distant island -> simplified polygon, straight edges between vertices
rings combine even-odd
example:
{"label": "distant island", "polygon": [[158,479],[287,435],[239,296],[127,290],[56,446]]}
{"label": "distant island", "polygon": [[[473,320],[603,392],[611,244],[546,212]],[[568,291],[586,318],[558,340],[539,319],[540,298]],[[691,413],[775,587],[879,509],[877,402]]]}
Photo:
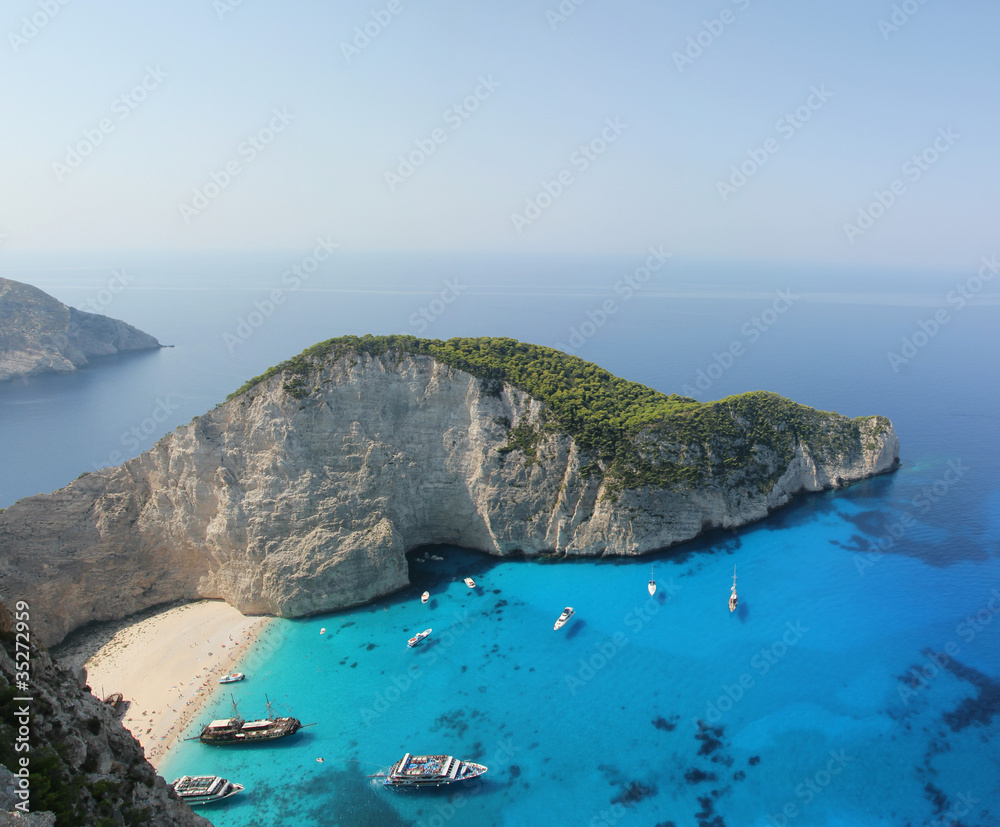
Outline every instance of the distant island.
{"label": "distant island", "polygon": [[89,359],[129,351],[162,347],[157,339],[119,320],[69,307],[34,286],[0,277],[0,381],[52,372],[70,372],[88,364]]}
{"label": "distant island", "polygon": [[220,405],[158,441],[150,450],[116,468],[88,473],[53,494],[28,497],[0,512],[0,597],[29,600],[38,637],[50,645],[89,621],[112,619],[176,599],[222,598],[244,613],[300,616],[362,604],[409,585],[407,551],[425,544],[452,544],[494,555],[604,556],[639,555],[668,548],[714,528],[735,528],[763,518],[801,492],[825,490],[896,469],[900,446],[891,422],[883,416],[848,417],[819,411],[761,390],[706,403],[629,382],[575,356],[506,338],[418,339],[404,335],[331,338],[250,380]]}

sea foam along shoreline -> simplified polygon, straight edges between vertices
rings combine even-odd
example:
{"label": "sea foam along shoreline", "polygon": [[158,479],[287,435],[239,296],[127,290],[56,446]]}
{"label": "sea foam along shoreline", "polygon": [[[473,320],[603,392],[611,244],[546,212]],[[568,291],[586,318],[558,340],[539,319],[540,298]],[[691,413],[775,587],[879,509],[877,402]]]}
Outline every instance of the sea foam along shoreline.
{"label": "sea foam along shoreline", "polygon": [[168,609],[145,618],[121,629],[86,661],[87,681],[95,695],[103,696],[120,691],[129,706],[121,721],[141,744],[148,760],[157,768],[172,744],[187,728],[218,685],[218,678],[237,670],[240,661],[273,618],[243,615],[223,601],[204,600]]}

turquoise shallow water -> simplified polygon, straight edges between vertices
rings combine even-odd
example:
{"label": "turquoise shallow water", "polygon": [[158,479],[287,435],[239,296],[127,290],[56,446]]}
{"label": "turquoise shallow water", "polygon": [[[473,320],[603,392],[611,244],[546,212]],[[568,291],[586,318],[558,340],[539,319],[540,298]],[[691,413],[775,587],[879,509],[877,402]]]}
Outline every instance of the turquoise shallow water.
{"label": "turquoise shallow water", "polygon": [[[186,742],[171,753],[162,774],[216,772],[248,785],[244,797],[209,814],[216,825],[425,824],[485,825],[566,824],[856,825],[931,824],[962,804],[962,793],[980,801],[978,824],[994,824],[1000,771],[988,742],[996,730],[1000,620],[994,622],[990,590],[998,580],[997,561],[967,561],[939,569],[904,554],[865,559],[851,549],[866,511],[889,496],[893,481],[873,480],[835,494],[816,495],[752,528],[709,536],[678,553],[631,561],[546,562],[493,559],[451,547],[432,549],[445,560],[418,562],[429,550],[410,553],[412,588],[366,608],[295,621],[279,620],[244,667],[249,676],[236,693],[247,716],[261,712],[264,692],[312,727],[274,748],[227,750]],[[364,777],[409,751],[442,751],[489,765],[485,781],[465,789],[403,793],[381,789]],[[734,563],[737,567],[740,607],[731,616],[726,605]],[[936,675],[923,649],[956,652]],[[567,603],[576,609],[576,616],[558,633],[551,626]],[[429,626],[434,633],[417,649],[406,648],[407,637]],[[228,693],[220,693],[204,720],[228,712]],[[960,623],[979,611],[986,620],[977,633]],[[653,600],[645,590],[651,564],[659,587]],[[931,673],[922,686],[907,672],[916,665]],[[935,815],[934,791],[943,789],[946,807]],[[468,574],[478,581],[474,592],[460,581]],[[433,594],[428,606],[418,602],[424,588]]]}

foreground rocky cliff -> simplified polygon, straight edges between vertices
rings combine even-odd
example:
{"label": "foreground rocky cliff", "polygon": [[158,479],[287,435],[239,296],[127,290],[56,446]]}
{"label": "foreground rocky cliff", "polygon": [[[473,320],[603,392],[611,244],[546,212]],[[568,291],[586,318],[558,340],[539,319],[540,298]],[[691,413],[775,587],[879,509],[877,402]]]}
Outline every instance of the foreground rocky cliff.
{"label": "foreground rocky cliff", "polygon": [[[243,612],[296,616],[360,604],[408,585],[406,551],[424,543],[449,543],[496,554],[633,555],[669,547],[714,527],[735,527],[760,519],[798,493],[834,487],[896,468],[899,448],[891,423],[882,416],[853,419],[813,410],[768,393],[747,394],[704,405],[621,380],[575,357],[506,340],[453,340],[448,343],[368,338],[326,342],[249,383],[230,400],[159,441],[152,449],[121,466],[85,475],[59,491],[22,500],[0,514],[0,596],[31,601],[38,636],[51,644],[88,621],[114,618],[177,598],[221,597]],[[548,404],[522,389],[538,387]]]}
{"label": "foreground rocky cliff", "polygon": [[[81,687],[70,672],[54,664],[47,651],[31,644],[27,663],[29,677],[26,687],[18,688],[16,673],[24,670],[23,652],[19,657],[15,620],[0,602],[0,824],[70,827],[121,827],[155,825],[166,827],[211,827],[210,823],[177,799],[145,759],[141,746],[113,715],[108,706],[97,701],[91,693]],[[32,628],[32,612],[27,612],[27,627]],[[27,696],[31,701],[15,700]]]}
{"label": "foreground rocky cliff", "polygon": [[161,347],[155,338],[123,322],[101,315],[78,310],[67,306],[35,287],[0,277],[0,381],[47,372],[69,372],[87,364],[90,358],[128,351]]}

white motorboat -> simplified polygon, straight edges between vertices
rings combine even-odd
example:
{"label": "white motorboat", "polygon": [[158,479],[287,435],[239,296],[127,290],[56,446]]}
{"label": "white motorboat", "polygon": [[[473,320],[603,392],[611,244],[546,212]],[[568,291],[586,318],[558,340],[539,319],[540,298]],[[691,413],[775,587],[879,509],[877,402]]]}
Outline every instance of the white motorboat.
{"label": "white motorboat", "polygon": [[470,577],[464,578],[464,582],[467,587],[471,589],[475,589],[476,585],[475,581]]}
{"label": "white motorboat", "polygon": [[557,630],[564,626],[574,614],[574,609],[571,607],[566,607],[561,614],[555,623],[553,629]]}
{"label": "white motorboat", "polygon": [[415,635],[408,640],[407,645],[409,647],[414,647],[431,634],[432,630],[430,628]]}
{"label": "white motorboat", "polygon": [[430,596],[429,591],[426,591],[422,593],[421,598],[421,602],[425,605],[428,601]]}
{"label": "white motorboat", "polygon": [[246,677],[244,673],[235,673],[218,678],[218,683],[225,684],[238,682],[244,680]]}

